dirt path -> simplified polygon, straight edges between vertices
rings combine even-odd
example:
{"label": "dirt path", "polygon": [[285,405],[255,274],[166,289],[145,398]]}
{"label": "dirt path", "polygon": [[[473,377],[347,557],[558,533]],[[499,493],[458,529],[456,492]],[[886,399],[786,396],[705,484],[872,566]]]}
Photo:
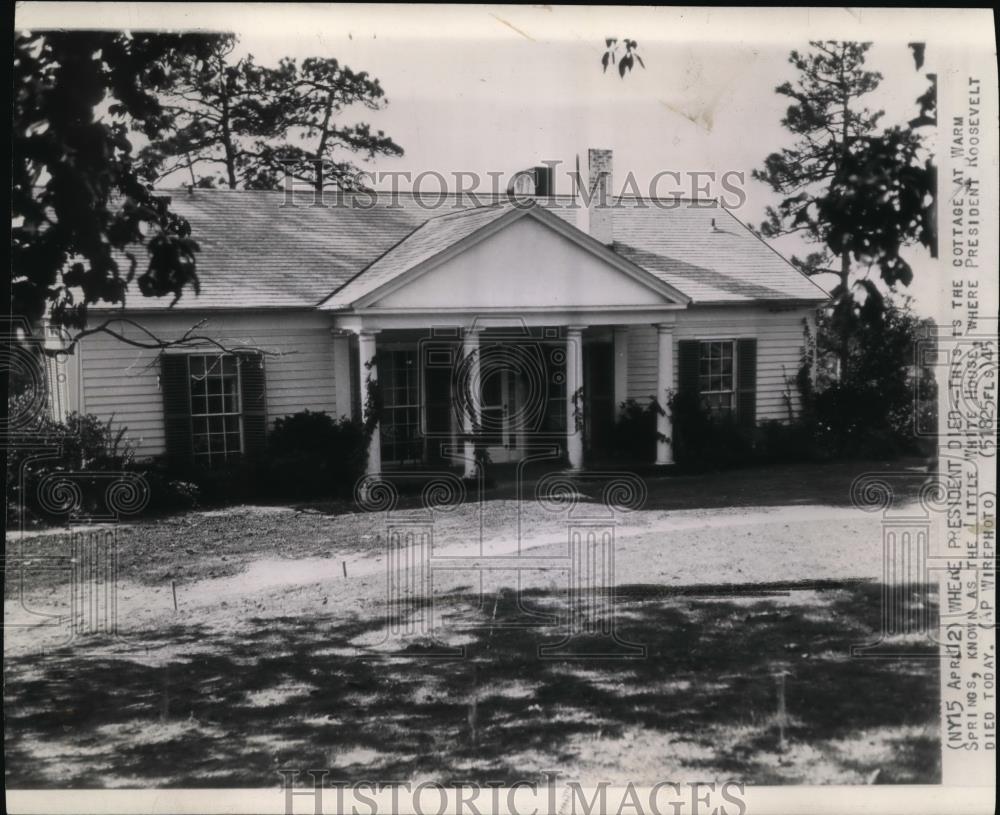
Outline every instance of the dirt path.
{"label": "dirt path", "polygon": [[[733,510],[640,511],[623,517],[615,530],[615,585],[661,584],[671,587],[881,577],[881,534],[878,519],[854,509],[818,506],[799,506]],[[129,579],[120,580],[115,598],[117,629],[121,636],[142,638],[171,625],[200,626],[231,634],[247,626],[249,619],[316,613],[354,615],[386,600],[388,584],[384,545],[385,517],[381,526],[369,516],[361,516],[369,525],[365,534],[353,533],[364,545],[344,546],[323,556],[285,557],[265,548],[233,574],[151,586]],[[567,581],[567,535],[565,521],[529,515],[521,518],[521,537],[510,531],[515,525],[483,524],[480,539],[470,543],[469,519],[434,526],[434,595],[464,590],[482,580],[483,589],[517,584],[522,588],[561,589]],[[23,603],[11,598],[4,604],[8,631],[6,653],[10,656],[61,646],[67,640],[68,585],[35,589],[27,593]],[[346,518],[344,526],[358,526],[359,518]],[[174,612],[173,596],[176,587],[178,608]]]}

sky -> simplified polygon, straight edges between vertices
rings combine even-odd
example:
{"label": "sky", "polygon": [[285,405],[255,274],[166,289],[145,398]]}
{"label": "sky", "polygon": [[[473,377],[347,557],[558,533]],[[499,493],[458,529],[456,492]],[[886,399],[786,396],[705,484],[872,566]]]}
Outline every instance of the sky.
{"label": "sky", "polygon": [[[440,172],[450,179],[455,172],[510,174],[545,160],[563,161],[563,173],[591,146],[613,149],[616,186],[631,172],[644,190],[659,171],[743,173],[747,199],[734,214],[757,226],[777,196],[750,176],[769,153],[793,142],[780,123],[788,100],[773,89],[796,74],[787,61],[791,48],[807,48],[809,39],[837,37],[875,41],[867,64],[884,75],[881,87],[866,100],[872,108],[886,110],[885,124],[902,123],[917,113],[914,101],[923,90],[935,55],[962,46],[962,35],[927,18],[903,17],[893,10],[796,10],[469,6],[427,7],[171,4],[104,4],[82,9],[87,27],[160,27],[234,31],[240,38],[237,54],[252,53],[259,64],[274,65],[282,57],[330,56],[380,79],[390,103],[381,111],[345,111],[343,122],[366,120],[405,148],[405,156],[379,159],[366,168],[378,171]],[[636,39],[645,64],[621,79],[616,72],[600,70],[605,36]],[[25,4],[18,8],[18,23],[71,25],[73,4]],[[937,286],[929,286],[934,266],[921,249],[906,254],[919,274],[914,292],[919,311],[929,314]],[[906,42],[923,37],[935,38],[925,68],[918,74]],[[795,238],[776,244],[785,255],[809,251]],[[570,191],[566,175],[557,179],[557,192]],[[427,178],[424,189],[436,193],[438,183]],[[669,193],[680,191],[668,180]]]}

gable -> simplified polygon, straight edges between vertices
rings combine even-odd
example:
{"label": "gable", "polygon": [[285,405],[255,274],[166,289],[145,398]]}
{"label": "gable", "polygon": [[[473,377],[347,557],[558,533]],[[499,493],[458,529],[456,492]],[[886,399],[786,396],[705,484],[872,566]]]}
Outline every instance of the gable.
{"label": "gable", "polygon": [[552,307],[559,308],[612,306],[654,306],[671,302],[664,294],[536,219],[522,217],[457,255],[412,278],[400,280],[397,285],[372,301],[368,306],[378,308],[457,308],[468,309]]}

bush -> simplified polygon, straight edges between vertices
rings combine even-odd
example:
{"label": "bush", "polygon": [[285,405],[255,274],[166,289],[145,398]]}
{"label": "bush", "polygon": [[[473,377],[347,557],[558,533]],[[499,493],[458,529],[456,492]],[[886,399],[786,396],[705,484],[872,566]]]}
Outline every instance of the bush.
{"label": "bush", "polygon": [[656,446],[662,435],[656,430],[657,417],[664,411],[652,396],[647,404],[643,405],[633,399],[629,399],[621,404],[622,412],[615,425],[614,448],[617,455],[626,461],[648,463],[655,459]]}
{"label": "bush", "polygon": [[158,466],[153,465],[140,472],[148,486],[150,499],[145,511],[152,514],[182,512],[195,509],[200,505],[202,492],[198,484],[191,481],[180,480],[171,478]]}
{"label": "bush", "polygon": [[[134,470],[134,448],[125,439],[126,427],[114,432],[111,420],[104,422],[95,415],[71,413],[63,424],[41,415],[35,418],[31,429],[31,447],[10,447],[7,452],[7,517],[9,522],[64,521],[70,515],[106,515],[110,509],[105,505],[108,477],[102,474]],[[59,472],[73,474],[70,480],[77,493],[75,497],[63,490],[51,497],[47,507],[38,487],[46,477]],[[65,500],[71,501],[64,511],[56,512],[54,506],[63,506]],[[16,398],[8,409],[19,410]]]}
{"label": "bush", "polygon": [[809,428],[801,422],[786,423],[775,420],[764,420],[758,426],[754,435],[753,456],[755,461],[764,464],[804,461],[815,458],[815,449]]}
{"label": "bush", "polygon": [[678,467],[691,471],[700,471],[720,469],[746,464],[753,460],[753,434],[740,426],[733,416],[713,416],[698,395],[679,392],[671,398],[670,404],[673,421],[674,445],[674,457]]}
{"label": "bush", "polygon": [[905,411],[905,416],[897,416],[893,422],[893,414],[887,410],[884,396],[879,388],[836,383],[815,395],[804,421],[811,431],[811,436],[818,456],[822,458],[893,458],[913,450],[912,411]]}
{"label": "bush", "polygon": [[364,472],[368,438],[362,423],[345,418],[335,420],[325,413],[306,411],[277,419],[269,437],[265,479],[273,495],[284,497],[350,497],[357,481]]}
{"label": "bush", "polygon": [[[821,458],[845,457],[890,458],[903,454],[929,455],[935,453],[936,407],[937,388],[932,367],[923,361],[935,358],[930,351],[936,336],[933,322],[914,315],[908,298],[898,303],[886,303],[883,309],[821,311],[816,338],[806,328],[806,350],[816,349],[819,365],[814,371],[809,353],[804,353],[797,381],[803,405],[801,423],[806,426],[816,455]],[[923,345],[924,352],[917,355],[918,344]]]}

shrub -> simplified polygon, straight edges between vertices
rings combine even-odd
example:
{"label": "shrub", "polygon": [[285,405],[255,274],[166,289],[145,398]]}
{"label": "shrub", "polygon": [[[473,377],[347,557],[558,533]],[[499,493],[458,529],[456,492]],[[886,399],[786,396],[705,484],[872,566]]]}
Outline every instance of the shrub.
{"label": "shrub", "polygon": [[[7,450],[7,517],[10,522],[20,522],[65,520],[69,514],[106,514],[105,493],[109,482],[106,473],[134,470],[134,447],[125,439],[126,427],[115,431],[110,420],[105,422],[93,414],[71,413],[63,424],[45,416],[34,418],[31,430],[31,447],[12,447]],[[39,491],[41,481],[52,473],[74,473],[71,480],[78,493],[78,500],[64,512],[58,513],[43,505]],[[17,410],[16,399],[10,409]]]}
{"label": "shrub", "polygon": [[273,495],[284,497],[309,497],[350,496],[359,477],[363,475],[368,437],[362,423],[345,418],[335,420],[324,412],[311,412],[307,410],[277,420],[268,440],[266,480]]}
{"label": "shrub", "polygon": [[674,444],[674,458],[679,468],[692,471],[714,470],[745,464],[753,459],[753,434],[740,426],[733,416],[713,416],[698,395],[678,392],[671,399],[670,403],[673,420]]}
{"label": "shrub", "polygon": [[194,482],[170,478],[160,466],[152,465],[140,472],[148,487],[150,499],[145,511],[151,514],[181,512],[195,509],[200,505],[202,492],[201,488]]}
{"label": "shrub", "polygon": [[880,388],[838,383],[815,395],[810,413],[807,418],[818,453],[822,458],[893,458],[913,448],[912,411],[906,410],[905,415],[893,421],[893,415],[886,407],[884,395]]}
{"label": "shrub", "polygon": [[763,464],[793,462],[809,460],[815,457],[815,450],[809,428],[799,421],[786,423],[771,419],[762,421],[758,426],[754,435],[753,456],[755,461]]}
{"label": "shrub", "polygon": [[656,430],[657,418],[663,412],[661,406],[650,396],[650,401],[644,405],[633,399],[629,399],[621,404],[621,414],[615,425],[615,453],[626,461],[650,463],[655,459],[656,444],[663,436]]}
{"label": "shrub", "polygon": [[[806,347],[797,381],[803,405],[801,423],[807,427],[816,454],[822,458],[845,457],[890,458],[903,454],[932,455],[937,447],[932,436],[936,426],[936,386],[933,368],[923,361],[935,358],[929,351],[935,342],[934,323],[913,315],[908,298],[898,303],[887,303],[882,310],[861,311],[848,320],[853,312],[837,315],[830,311],[820,311],[816,338],[806,328]],[[809,351],[816,348],[818,367],[814,371]],[[921,344],[925,352],[916,353]]]}

